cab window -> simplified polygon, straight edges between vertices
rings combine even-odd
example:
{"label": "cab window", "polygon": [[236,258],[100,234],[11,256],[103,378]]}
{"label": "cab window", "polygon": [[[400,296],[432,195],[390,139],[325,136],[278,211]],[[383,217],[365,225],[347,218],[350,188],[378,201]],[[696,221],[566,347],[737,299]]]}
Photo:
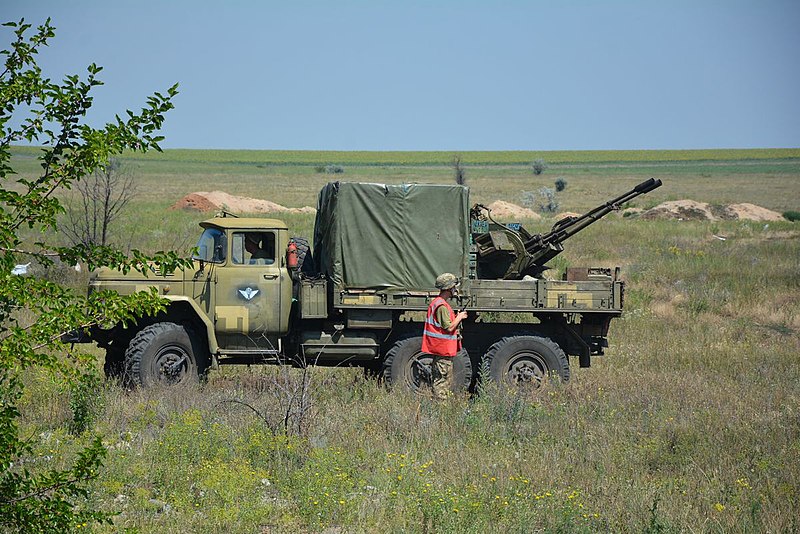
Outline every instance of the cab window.
{"label": "cab window", "polygon": [[275,259],[275,234],[271,232],[235,232],[232,237],[232,256],[234,264],[245,265],[270,265],[274,263]]}
{"label": "cab window", "polygon": [[216,228],[207,228],[200,237],[196,248],[197,250],[192,259],[213,263],[220,263],[224,262],[226,254],[226,241],[224,232]]}

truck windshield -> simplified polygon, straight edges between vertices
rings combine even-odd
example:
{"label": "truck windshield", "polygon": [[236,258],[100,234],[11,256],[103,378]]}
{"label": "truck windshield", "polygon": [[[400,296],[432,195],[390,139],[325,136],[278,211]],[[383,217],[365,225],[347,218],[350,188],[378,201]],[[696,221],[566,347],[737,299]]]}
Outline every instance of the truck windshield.
{"label": "truck windshield", "polygon": [[224,262],[226,254],[226,241],[224,232],[215,228],[207,228],[200,237],[197,246],[197,252],[193,255],[193,259],[214,263],[220,263]]}

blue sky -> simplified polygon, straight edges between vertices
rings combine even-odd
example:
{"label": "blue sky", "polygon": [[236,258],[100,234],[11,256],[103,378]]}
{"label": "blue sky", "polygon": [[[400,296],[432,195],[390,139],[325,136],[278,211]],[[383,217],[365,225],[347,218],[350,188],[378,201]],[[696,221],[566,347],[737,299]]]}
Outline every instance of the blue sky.
{"label": "blue sky", "polygon": [[[220,2],[188,1],[0,0],[2,19],[39,23],[49,16],[57,28],[55,38],[39,58],[47,73],[54,77],[83,72],[92,61],[104,67],[90,120],[103,123],[126,109],[139,109],[148,95],[180,82],[180,93],[164,127],[165,148],[221,148],[361,150],[527,150],[800,147],[800,2],[795,0],[725,1],[437,1],[242,1]],[[4,28],[1,45],[10,42],[10,33]]]}

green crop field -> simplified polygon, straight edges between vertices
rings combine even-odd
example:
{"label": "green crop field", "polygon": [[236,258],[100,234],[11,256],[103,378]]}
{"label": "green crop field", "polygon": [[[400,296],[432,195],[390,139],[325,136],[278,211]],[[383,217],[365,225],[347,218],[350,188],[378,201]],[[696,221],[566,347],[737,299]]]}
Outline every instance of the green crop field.
{"label": "green crop field", "polygon": [[[130,154],[127,159],[187,164],[198,163],[202,164],[311,165],[328,164],[381,166],[449,165],[455,155],[459,155],[464,163],[470,165],[527,165],[540,158],[551,164],[645,163],[660,163],[734,161],[794,160],[800,158],[800,149],[719,149],[685,150],[549,151],[474,151],[470,152],[444,151],[302,151],[280,150],[219,150],[173,149],[160,153],[154,152]],[[15,150],[20,154],[35,155],[36,149],[19,147]]]}
{"label": "green crop field", "polygon": [[[356,369],[288,369],[269,367],[228,367],[211,371],[207,383],[192,387],[127,391],[114,383],[88,384],[84,390],[70,390],[32,371],[22,409],[23,435],[40,435],[41,457],[68,458],[95,434],[102,436],[109,455],[86,500],[115,514],[113,526],[86,526],[96,532],[643,532],[800,532],[800,222],[719,221],[647,221],[612,215],[568,241],[557,266],[620,266],[626,283],[625,316],[611,323],[609,350],[588,369],[574,368],[569,384],[552,384],[532,394],[486,388],[473,398],[465,396],[438,403],[384,387]],[[663,180],[663,187],[635,201],[640,208],[679,198],[719,204],[748,202],[777,211],[800,210],[800,149],[762,150],[462,153],[473,201],[487,203],[500,199],[520,204],[523,194],[565,179],[567,188],[558,195],[562,210],[582,212],[652,176]],[[168,209],[189,192],[220,190],[297,207],[315,205],[318,189],[330,180],[452,183],[451,153],[224,151],[175,150],[153,155],[124,157],[121,162],[136,177],[137,194],[111,232],[114,243],[149,250],[192,247],[198,234],[197,222],[211,215]],[[16,148],[14,166],[24,176],[36,172],[36,149]],[[313,215],[285,216],[293,234],[311,235]],[[39,275],[68,278],[75,287],[85,287],[85,277],[68,269],[40,271]],[[68,431],[79,413],[91,430],[76,437]],[[541,156],[550,168],[534,177],[529,163]],[[325,163],[343,166],[341,175],[317,171]],[[540,232],[553,223],[547,219],[530,225]]]}

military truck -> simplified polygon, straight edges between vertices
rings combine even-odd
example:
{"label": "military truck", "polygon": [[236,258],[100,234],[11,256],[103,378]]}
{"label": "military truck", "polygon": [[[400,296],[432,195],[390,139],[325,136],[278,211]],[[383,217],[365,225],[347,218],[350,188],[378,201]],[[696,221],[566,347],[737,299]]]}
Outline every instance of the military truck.
{"label": "military truck", "polygon": [[569,268],[559,280],[546,278],[547,263],[563,250],[563,241],[636,196],[660,187],[661,181],[652,179],[580,216],[562,219],[546,234],[531,234],[517,224],[498,223],[483,205],[469,206],[469,190],[461,185],[330,183],[320,190],[312,250],[305,239],[291,237],[286,223],[275,219],[220,216],[201,222],[202,233],[195,249],[192,268],[172,273],[123,273],[105,268],[92,273],[88,291],[111,289],[123,294],[154,288],[168,301],[167,311],[129,326],[95,327],[84,333],[82,341],[91,340],[106,350],[105,372],[138,386],[193,381],[210,368],[226,364],[266,364],[358,366],[389,381],[422,392],[430,380],[430,357],[420,351],[426,307],[438,293],[433,284],[439,274],[451,271],[463,280],[452,307],[469,311],[462,331],[464,349],[454,358],[454,388],[466,388],[475,383],[479,368],[499,383],[536,387],[549,379],[570,380],[570,356],[576,357],[579,367],[590,367],[592,356],[603,354],[611,320],[622,313],[624,290],[618,268]]}

